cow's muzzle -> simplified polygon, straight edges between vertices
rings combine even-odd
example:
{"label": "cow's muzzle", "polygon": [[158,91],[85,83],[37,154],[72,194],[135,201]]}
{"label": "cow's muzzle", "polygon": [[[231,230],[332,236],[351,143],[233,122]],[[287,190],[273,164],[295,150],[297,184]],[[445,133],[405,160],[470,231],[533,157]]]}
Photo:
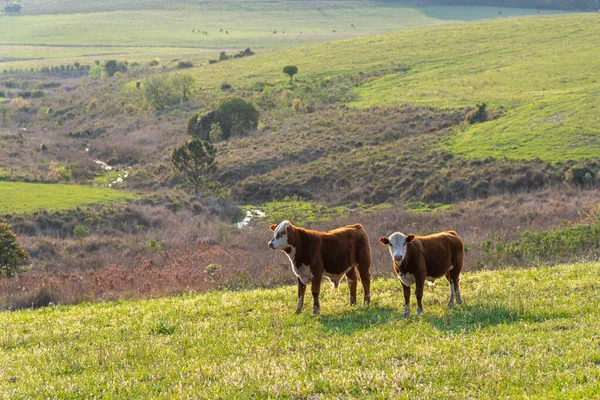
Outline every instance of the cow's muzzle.
{"label": "cow's muzzle", "polygon": [[268,244],[268,247],[272,249],[274,249],[274,246],[272,241],[271,240]]}

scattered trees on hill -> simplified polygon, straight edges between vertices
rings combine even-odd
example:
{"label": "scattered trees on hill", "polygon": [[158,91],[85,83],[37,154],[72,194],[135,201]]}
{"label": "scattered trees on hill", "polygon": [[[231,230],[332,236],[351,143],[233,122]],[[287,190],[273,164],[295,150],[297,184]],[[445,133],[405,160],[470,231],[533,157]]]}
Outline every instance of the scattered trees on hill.
{"label": "scattered trees on hill", "polygon": [[216,163],[215,159],[216,153],[216,149],[210,142],[197,139],[192,139],[173,151],[171,159],[174,169],[180,178],[184,186],[188,189],[193,191],[196,196],[206,184],[211,173],[216,170]]}
{"label": "scattered trees on hill", "polygon": [[9,277],[14,275],[21,271],[28,259],[28,255],[18,242],[15,234],[11,229],[9,225],[3,222],[0,222],[0,277]]}
{"label": "scattered trees on hill", "polygon": [[259,115],[259,110],[255,105],[239,97],[229,97],[220,102],[217,108],[202,115],[198,113],[194,114],[187,122],[187,133],[191,136],[203,140],[210,140],[227,139],[232,136],[243,136],[258,127]]}
{"label": "scattered trees on hill", "polygon": [[183,101],[187,101],[192,93],[195,83],[195,79],[193,75],[188,73],[183,74],[177,74],[172,77],[172,83],[175,89],[181,97]]}
{"label": "scattered trees on hill", "polygon": [[285,66],[283,69],[283,73],[284,73],[290,76],[290,83],[292,83],[293,76],[298,73],[298,68],[295,66]]}

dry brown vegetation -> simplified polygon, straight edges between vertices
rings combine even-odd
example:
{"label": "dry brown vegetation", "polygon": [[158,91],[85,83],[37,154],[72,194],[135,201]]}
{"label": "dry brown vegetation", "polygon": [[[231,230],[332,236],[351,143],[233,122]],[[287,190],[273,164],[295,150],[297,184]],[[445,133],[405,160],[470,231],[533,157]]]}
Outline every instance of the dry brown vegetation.
{"label": "dry brown vegetation", "polygon": [[[34,236],[21,235],[21,242],[33,257],[33,265],[29,271],[17,277],[0,281],[0,307],[14,308],[44,305],[50,303],[71,303],[128,298],[165,296],[192,291],[203,291],[226,287],[232,289],[269,286],[295,282],[285,256],[268,249],[266,244],[271,235],[267,222],[256,222],[249,228],[240,229],[200,212],[196,214],[182,206],[175,212],[163,205],[131,205],[108,218],[109,213],[101,217],[102,223],[90,226],[91,236],[81,239],[68,238],[68,228],[87,215],[54,216],[55,227],[44,226],[40,219],[27,222]],[[585,211],[597,206],[600,191],[596,190],[577,190],[556,188],[533,194],[519,194],[456,204],[451,210],[422,213],[408,212],[398,207],[367,213],[352,212],[333,220],[308,225],[312,228],[324,230],[346,224],[361,222],[370,236],[373,256],[373,273],[377,276],[393,276],[388,253],[377,242],[378,237],[398,230],[408,233],[426,234],[454,228],[464,238],[468,249],[465,271],[505,267],[506,261],[484,251],[481,244],[487,239],[517,240],[524,231],[545,231],[557,226],[571,226],[586,222]],[[600,250],[596,247],[588,251],[573,253],[571,257],[554,262],[598,258]],[[510,260],[510,265],[531,264],[532,260]],[[19,232],[27,232],[18,221],[13,224]],[[140,231],[134,234],[141,219],[146,221]]]}

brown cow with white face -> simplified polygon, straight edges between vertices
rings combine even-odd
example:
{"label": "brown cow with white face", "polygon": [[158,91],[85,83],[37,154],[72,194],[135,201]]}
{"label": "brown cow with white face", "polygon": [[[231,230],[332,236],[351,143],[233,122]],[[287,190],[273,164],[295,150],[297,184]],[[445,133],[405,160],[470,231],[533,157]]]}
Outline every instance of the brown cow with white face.
{"label": "brown cow with white face", "polygon": [[284,221],[277,225],[271,225],[271,229],[274,233],[273,239],[268,244],[271,249],[284,251],[290,260],[293,271],[297,278],[298,290],[298,301],[295,313],[301,313],[307,284],[311,283],[314,302],[313,313],[317,316],[320,312],[319,296],[321,281],[323,276],[327,277],[337,288],[341,279],[346,276],[350,291],[350,305],[356,304],[357,281],[359,275],[364,289],[364,304],[370,304],[370,275],[371,257],[368,237],[361,224],[356,224],[325,232],[310,230],[295,226],[290,221]]}
{"label": "brown cow with white face", "polygon": [[383,236],[379,239],[382,244],[387,245],[393,260],[393,267],[403,286],[405,305],[404,313],[407,317],[410,313],[410,286],[416,283],[417,314],[423,313],[422,302],[423,291],[425,280],[432,282],[444,275],[450,283],[451,293],[448,308],[453,306],[455,297],[458,304],[462,304],[459,286],[460,273],[463,265],[464,251],[463,241],[453,230],[432,235],[419,237],[412,234],[407,236],[397,231],[388,238]]}

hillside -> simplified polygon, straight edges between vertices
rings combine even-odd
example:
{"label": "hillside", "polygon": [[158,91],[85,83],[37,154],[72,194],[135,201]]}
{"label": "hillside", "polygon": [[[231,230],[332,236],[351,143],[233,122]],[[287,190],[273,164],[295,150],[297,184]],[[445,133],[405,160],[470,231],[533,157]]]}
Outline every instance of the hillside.
{"label": "hillside", "polygon": [[[113,54],[121,60],[134,57],[144,61],[157,57],[170,58],[187,57],[199,62],[207,62],[209,57],[204,49],[213,49],[217,55],[219,49],[236,48],[288,47],[385,32],[476,20],[534,15],[538,12],[533,9],[502,8],[500,15],[497,7],[462,7],[432,6],[420,7],[408,2],[398,1],[374,2],[354,1],[292,1],[288,0],[266,1],[170,1],[147,0],[131,2],[123,1],[90,1],[23,0],[20,15],[3,18],[0,24],[0,68],[27,68],[44,66],[40,59],[46,60],[46,64],[57,65],[68,62],[69,57],[79,57],[79,62],[92,64],[99,56]],[[34,49],[35,53],[28,56],[28,49]],[[20,46],[28,46],[22,54]],[[543,10],[543,14],[556,13]]]}
{"label": "hillside", "polygon": [[445,309],[449,288],[445,281],[425,290],[423,315],[406,319],[401,316],[401,288],[398,280],[382,279],[374,281],[372,306],[348,307],[346,284],[337,292],[329,285],[324,285],[321,317],[314,317],[307,311],[298,316],[293,314],[296,292],[294,287],[236,292],[223,291],[156,300],[0,312],[0,398],[96,397],[177,398],[299,398],[428,398],[597,398],[600,394],[600,351],[598,345],[600,315],[596,300],[600,283],[595,263],[523,270],[515,269],[464,274],[461,291],[466,304],[450,312]]}
{"label": "hillside", "polygon": [[600,39],[600,16],[592,13],[566,16],[515,19],[446,26],[360,38],[261,54],[253,58],[233,61],[225,65],[207,66],[197,70],[197,78],[203,86],[213,86],[225,82],[245,88],[260,82],[272,83],[285,81],[280,65],[297,65],[299,69],[298,79],[365,74],[381,75],[354,89],[356,97],[350,104],[362,108],[376,106],[395,106],[410,104],[446,109],[470,107],[483,103],[500,112],[501,118],[461,130],[447,146],[453,153],[471,158],[504,157],[523,159],[539,158],[548,161],[565,161],[571,159],[595,158],[600,154],[598,97],[600,85],[593,72],[600,64],[595,52]]}

